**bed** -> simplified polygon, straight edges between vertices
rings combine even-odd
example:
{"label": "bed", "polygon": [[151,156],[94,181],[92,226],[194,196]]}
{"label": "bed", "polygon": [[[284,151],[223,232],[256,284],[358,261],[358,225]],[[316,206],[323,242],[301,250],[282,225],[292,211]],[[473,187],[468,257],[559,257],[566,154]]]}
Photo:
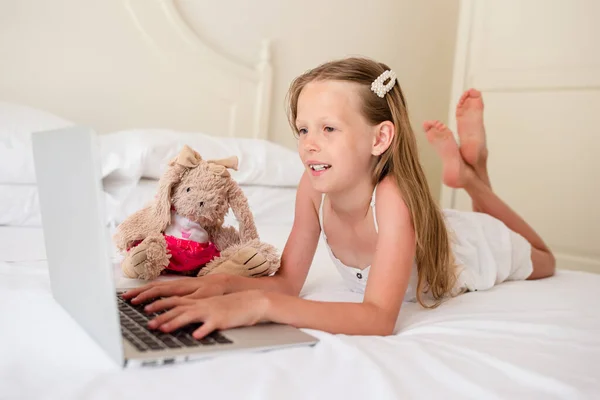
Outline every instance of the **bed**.
{"label": "bed", "polygon": [[[190,143],[203,154],[217,157],[238,154],[241,168],[235,176],[249,200],[261,238],[282,250],[292,225],[297,180],[300,172],[293,151],[269,142],[267,133],[270,105],[271,66],[266,46],[252,69],[232,62],[203,44],[184,23],[171,1],[126,1],[126,9],[138,33],[161,60],[162,73],[174,79],[171,62],[186,65],[177,74],[178,82],[193,82],[188,88],[171,89],[187,95],[180,98],[209,107],[199,114],[190,106],[177,111],[175,106],[153,101],[139,109],[124,92],[137,84],[151,85],[156,77],[149,73],[125,88],[115,84],[115,93],[123,95],[117,107],[134,109],[131,119],[117,112],[113,103],[91,115],[65,96],[58,100],[68,116],[8,103],[0,105],[0,269],[0,399],[116,399],[215,398],[238,399],[427,399],[431,398],[522,399],[592,399],[600,396],[600,274],[559,270],[555,277],[535,282],[506,282],[488,291],[465,294],[429,311],[413,303],[403,303],[393,336],[381,337],[337,335],[307,329],[321,341],[315,346],[256,353],[232,354],[185,364],[122,371],[52,298],[34,177],[31,173],[27,136],[31,131],[60,128],[76,121],[107,132],[102,138],[106,157],[102,159],[104,186],[110,229],[153,196],[162,166],[182,143]],[[345,288],[321,242],[300,296],[314,300],[360,302],[362,296]],[[112,265],[118,287],[132,287],[141,283],[121,276],[115,252]],[[225,72],[227,76],[227,89],[206,78]],[[202,78],[192,74],[193,67],[201,65],[209,70]],[[129,128],[135,126],[161,126],[160,130]],[[27,99],[26,89],[13,99]],[[157,109],[165,112],[159,121],[154,113]],[[231,214],[225,222],[236,225]]]}
{"label": "bed", "polygon": [[[42,229],[35,226],[1,226],[0,231],[0,312],[2,319],[0,334],[0,398],[86,399],[142,397],[152,399],[201,395],[205,397],[273,399],[316,398],[367,398],[386,399],[409,398],[559,398],[563,399],[594,398],[600,391],[598,368],[600,364],[600,314],[598,308],[600,276],[584,272],[560,271],[552,278],[535,282],[508,282],[485,292],[468,293],[428,312],[414,303],[403,304],[393,336],[384,337],[350,336],[307,330],[321,340],[315,347],[280,350],[262,353],[244,353],[185,364],[141,370],[120,370],[53,299],[50,291]],[[249,185],[243,187],[255,216],[260,237],[282,249],[292,224],[295,187]],[[321,242],[301,295],[306,299],[360,302],[362,296],[345,288]],[[150,199],[156,187],[157,180],[142,178],[121,199],[124,215]],[[116,253],[112,262],[118,287],[134,287],[141,282],[122,277]],[[236,225],[230,215],[226,222]],[[106,191],[117,193],[114,187]]]}
{"label": "bed", "polygon": [[[120,370],[52,298],[44,255],[42,228],[1,227],[0,234],[3,259],[12,252],[12,261],[0,261],[0,383],[0,397],[8,399],[124,399],[135,397],[154,399],[201,396],[205,398],[310,399],[486,398],[593,399],[600,393],[600,314],[598,308],[600,276],[583,272],[559,271],[555,277],[543,281],[506,283],[485,292],[468,293],[430,311],[419,308],[415,303],[405,303],[402,307],[394,334],[387,337],[349,336],[306,330],[321,340],[316,346],[259,353],[244,353],[185,364],[141,370]],[[360,295],[345,289],[321,243],[301,295],[306,298],[327,301],[361,301]],[[291,223],[262,223],[257,222],[261,238],[282,248]],[[117,283],[122,287],[135,286],[135,282],[121,277]]]}

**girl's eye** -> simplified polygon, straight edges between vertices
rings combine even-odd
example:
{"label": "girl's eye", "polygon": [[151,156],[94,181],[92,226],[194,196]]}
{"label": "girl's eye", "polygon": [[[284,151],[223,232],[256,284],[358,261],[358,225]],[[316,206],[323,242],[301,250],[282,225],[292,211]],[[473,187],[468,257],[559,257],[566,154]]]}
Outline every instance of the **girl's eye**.
{"label": "girl's eye", "polygon": [[303,135],[307,133],[307,130],[304,128],[302,128],[298,130],[298,134],[301,135]]}
{"label": "girl's eye", "polygon": [[326,128],[325,126],[325,131],[331,133],[329,132],[333,132],[335,129],[335,128],[327,126]]}
{"label": "girl's eye", "polygon": [[186,190],[186,192],[190,192],[191,188],[188,187]]}

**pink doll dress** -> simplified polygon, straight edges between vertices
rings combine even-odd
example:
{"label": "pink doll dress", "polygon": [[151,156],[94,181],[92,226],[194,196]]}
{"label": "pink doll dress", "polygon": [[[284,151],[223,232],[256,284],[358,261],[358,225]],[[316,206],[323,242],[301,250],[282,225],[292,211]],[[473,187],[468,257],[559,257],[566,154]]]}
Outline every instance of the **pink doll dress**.
{"label": "pink doll dress", "polygon": [[200,243],[190,240],[182,239],[174,236],[164,235],[167,245],[167,249],[171,256],[169,264],[166,268],[178,272],[186,272],[200,268],[209,262],[214,258],[219,256],[220,252],[212,242]]}
{"label": "pink doll dress", "polygon": [[[168,253],[171,255],[169,264],[165,269],[177,272],[189,272],[198,269],[202,267],[216,257],[221,255],[215,244],[208,240],[208,233],[196,222],[190,220],[176,213],[175,210],[171,210],[171,222],[163,234],[166,241]],[[142,241],[135,241],[133,247],[137,246]]]}

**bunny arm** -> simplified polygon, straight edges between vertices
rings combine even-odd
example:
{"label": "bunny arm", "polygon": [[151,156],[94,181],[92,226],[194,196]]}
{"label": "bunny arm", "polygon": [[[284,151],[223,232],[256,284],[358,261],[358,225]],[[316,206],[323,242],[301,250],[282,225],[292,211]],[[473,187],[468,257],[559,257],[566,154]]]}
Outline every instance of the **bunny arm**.
{"label": "bunny arm", "polygon": [[253,215],[249,207],[247,199],[245,195],[237,183],[231,180],[231,185],[228,191],[228,196],[229,204],[235,216],[239,223],[239,227],[240,241],[244,242],[259,238]]}
{"label": "bunny arm", "polygon": [[207,232],[212,241],[220,252],[222,252],[228,248],[234,245],[241,243],[240,233],[234,227],[228,226],[221,226],[219,227],[207,228]]}
{"label": "bunny arm", "polygon": [[119,251],[124,252],[131,248],[136,241],[143,240],[147,237],[161,232],[161,224],[154,216],[153,205],[149,205],[132,214],[118,226],[117,231],[113,237],[114,242]]}

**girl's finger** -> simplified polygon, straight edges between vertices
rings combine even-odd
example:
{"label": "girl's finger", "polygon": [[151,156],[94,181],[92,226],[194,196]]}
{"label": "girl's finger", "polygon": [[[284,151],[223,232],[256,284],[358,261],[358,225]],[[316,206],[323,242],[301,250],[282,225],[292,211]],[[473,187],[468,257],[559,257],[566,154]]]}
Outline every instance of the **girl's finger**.
{"label": "girl's finger", "polygon": [[191,300],[177,296],[171,296],[173,297],[164,298],[156,301],[148,305],[144,309],[148,312],[155,312],[160,311],[165,309],[169,309],[179,305],[184,305],[190,302]]}
{"label": "girl's finger", "polygon": [[191,323],[198,322],[203,322],[201,317],[202,315],[198,310],[194,310],[187,308],[186,310],[175,317],[168,322],[163,324],[158,328],[165,332],[170,332],[180,328]]}
{"label": "girl's finger", "polygon": [[147,290],[141,293],[136,297],[132,301],[132,303],[140,303],[160,297],[168,297],[177,295],[179,296],[186,295],[189,291],[179,282],[169,281],[171,282],[159,282],[154,285]]}
{"label": "girl's finger", "polygon": [[167,297],[173,294],[169,287],[163,286],[154,286],[145,291],[141,293],[130,301],[134,304],[143,303],[150,300],[160,297]]}
{"label": "girl's finger", "polygon": [[201,339],[209,334],[215,330],[216,328],[215,324],[211,320],[207,320],[198,328],[193,332],[192,336],[196,339]]}
{"label": "girl's finger", "polygon": [[178,306],[160,315],[153,319],[148,323],[148,327],[152,329],[158,328],[162,325],[168,322],[179,315],[183,313],[188,309],[182,306]]}
{"label": "girl's finger", "polygon": [[123,293],[122,296],[124,299],[128,299],[134,297],[147,290],[155,286],[157,282],[154,282],[143,286],[131,289]]}

